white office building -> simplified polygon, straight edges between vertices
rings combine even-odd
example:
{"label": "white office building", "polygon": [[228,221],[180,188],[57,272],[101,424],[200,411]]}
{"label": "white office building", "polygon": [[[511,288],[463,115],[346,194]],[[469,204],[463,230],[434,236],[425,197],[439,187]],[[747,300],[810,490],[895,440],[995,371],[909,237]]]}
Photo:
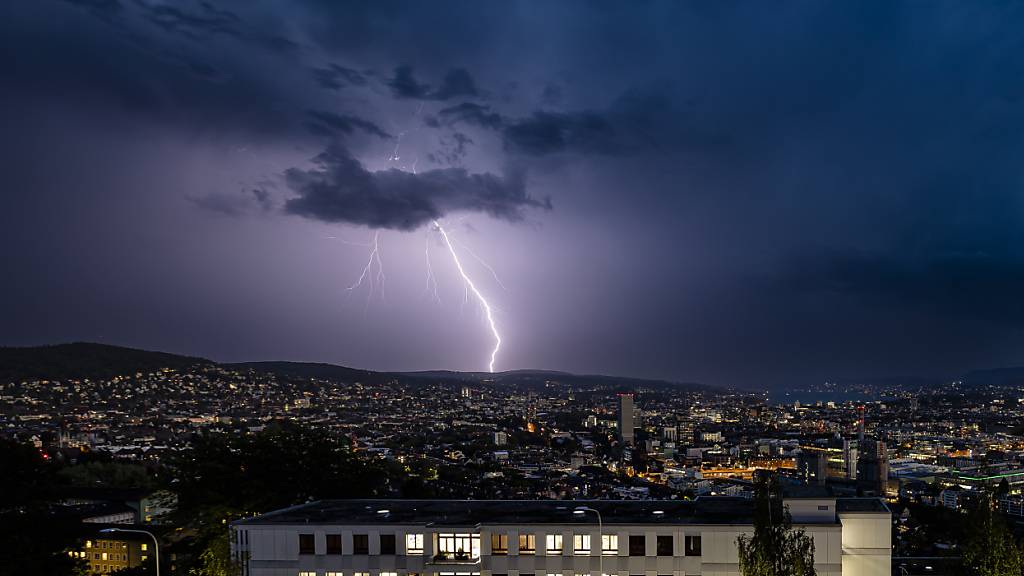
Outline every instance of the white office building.
{"label": "white office building", "polygon": [[[630,576],[739,575],[736,538],[751,531],[752,501],[736,498],[699,498],[694,501],[540,501],[354,500],[313,502],[233,523],[233,552],[247,576],[600,576]],[[870,498],[786,499],[795,526],[806,530],[815,542],[815,568],[820,576],[889,576],[891,563],[890,512],[881,500]]]}

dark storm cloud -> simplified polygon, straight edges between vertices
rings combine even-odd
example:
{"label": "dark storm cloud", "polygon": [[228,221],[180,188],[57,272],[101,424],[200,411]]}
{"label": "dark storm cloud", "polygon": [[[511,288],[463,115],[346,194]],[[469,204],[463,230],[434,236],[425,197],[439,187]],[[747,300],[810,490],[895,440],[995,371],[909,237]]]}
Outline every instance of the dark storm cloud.
{"label": "dark storm cloud", "polygon": [[490,105],[467,102],[441,109],[436,116],[425,118],[426,125],[433,127],[467,125],[500,132],[506,149],[512,153],[537,157],[564,153],[614,155],[638,154],[662,149],[677,148],[682,144],[679,138],[680,130],[669,101],[670,97],[663,88],[643,91],[629,91],[614,100],[608,108],[601,110],[572,110],[562,111],[538,110],[524,117],[507,117],[494,110]]}
{"label": "dark storm cloud", "polygon": [[408,66],[400,66],[394,69],[394,75],[388,82],[394,96],[398,98],[415,99],[426,99],[430,90],[429,85],[418,82],[415,78],[412,67]]}
{"label": "dark storm cloud", "polygon": [[[165,217],[158,194],[188,199],[187,214],[171,224],[167,238],[208,221],[209,212],[251,219],[217,221],[207,242],[222,245],[247,226],[270,240],[266,262],[302,274],[321,267],[276,249],[283,228],[313,225],[280,213],[298,214],[309,220],[406,229],[454,211],[475,211],[512,221],[549,206],[533,198],[556,193],[560,211],[544,217],[544,235],[478,222],[480,241],[530,288],[506,296],[507,326],[523,335],[507,348],[515,363],[763,385],[797,378],[802,384],[842,372],[952,370],[973,362],[1019,362],[1024,250],[1024,107],[1024,9],[1014,3],[806,2],[747,3],[617,2],[291,2],[112,0],[0,2],[0,92],[4,156],[19,173],[3,186],[20,194],[0,222],[12,245],[34,246],[41,226],[53,230],[47,254],[27,250],[15,270],[62,287],[77,269],[116,270],[129,282],[145,273],[117,267],[139,238]],[[48,300],[25,289],[30,302],[11,330],[38,330],[37,318],[53,318],[50,340],[66,335]],[[199,255],[153,241],[151,261],[182,262],[168,288],[205,273],[188,268]],[[398,333],[390,350],[366,350],[354,361],[389,369],[421,344]],[[101,246],[67,230],[93,224],[81,211],[133,228]],[[322,345],[304,323],[290,340],[303,349]],[[279,311],[288,318],[323,312],[305,303]],[[192,352],[217,356],[225,347],[205,340]],[[222,310],[214,298],[198,294],[173,312],[199,301]],[[311,167],[297,163],[335,141]],[[104,281],[97,297],[119,310]],[[375,329],[375,322],[356,320],[352,333]],[[275,310],[281,301],[271,298],[251,306]],[[296,355],[337,359],[321,349]],[[50,218],[73,201],[58,226]],[[251,309],[226,319],[225,325],[252,315]],[[468,334],[458,349],[473,348]]]}
{"label": "dark storm cloud", "polygon": [[341,145],[335,142],[314,159],[315,167],[308,170],[292,168],[285,173],[287,185],[299,195],[286,201],[285,209],[288,213],[326,222],[340,222],[376,228],[411,230],[451,213],[462,212],[481,212],[496,218],[512,221],[523,220],[525,208],[550,209],[550,203],[532,198],[527,193],[523,175],[516,173],[500,176],[488,173],[472,173],[460,168],[435,169],[419,173],[404,172],[396,169],[369,171]]}
{"label": "dark storm cloud", "polygon": [[536,156],[540,156],[565,152],[610,154],[623,151],[624,144],[620,136],[604,114],[593,112],[556,112],[538,111],[525,118],[512,119],[504,118],[488,106],[472,103],[463,103],[439,111],[437,118],[428,119],[427,124],[435,126],[465,124],[501,132],[507,148],[515,152]]}
{"label": "dark storm cloud", "polygon": [[313,73],[315,81],[321,86],[328,89],[338,90],[348,86],[363,86],[367,84],[367,78],[366,74],[357,70],[345,67],[335,64],[330,64],[329,66],[321,68],[314,68]]}
{"label": "dark storm cloud", "polygon": [[311,110],[306,112],[310,119],[306,126],[313,132],[320,135],[333,137],[339,134],[351,134],[357,129],[381,138],[390,138],[391,136],[376,124],[368,120],[351,115],[315,110]]}
{"label": "dark storm cloud", "polygon": [[109,18],[121,11],[123,7],[120,0],[63,0],[66,2],[89,10],[94,14],[102,18]]}
{"label": "dark storm cloud", "polygon": [[494,130],[501,130],[504,125],[504,118],[489,106],[470,102],[464,102],[460,104],[442,109],[438,112],[438,116],[427,120],[428,125],[436,126],[445,125],[449,126],[461,123],[472,125]]}
{"label": "dark storm cloud", "polygon": [[1003,325],[1024,327],[1024,273],[1024,261],[1011,257],[981,253],[960,253],[938,254],[913,258],[886,253],[854,252],[833,252],[798,258],[788,271],[787,281],[798,291],[852,296],[866,304],[874,306],[920,309],[929,314],[977,318]]}
{"label": "dark storm cloud", "polygon": [[467,70],[461,68],[453,69],[446,73],[440,86],[435,90],[429,84],[418,82],[411,66],[404,65],[395,68],[393,77],[387,81],[394,97],[401,99],[430,100],[444,101],[452,98],[477,96],[478,92],[474,80]]}
{"label": "dark storm cloud", "polygon": [[570,151],[582,153],[613,153],[621,150],[621,143],[610,123],[601,115],[589,112],[567,113],[536,112],[532,116],[508,125],[503,132],[507,146],[513,150],[532,155],[542,155]]}
{"label": "dark storm cloud", "polygon": [[210,2],[202,1],[190,9],[172,5],[162,4],[151,4],[143,0],[139,0],[137,4],[141,7],[151,22],[167,31],[195,38],[210,34],[222,34],[234,36],[239,35],[238,27],[242,19],[235,13],[215,7]]}

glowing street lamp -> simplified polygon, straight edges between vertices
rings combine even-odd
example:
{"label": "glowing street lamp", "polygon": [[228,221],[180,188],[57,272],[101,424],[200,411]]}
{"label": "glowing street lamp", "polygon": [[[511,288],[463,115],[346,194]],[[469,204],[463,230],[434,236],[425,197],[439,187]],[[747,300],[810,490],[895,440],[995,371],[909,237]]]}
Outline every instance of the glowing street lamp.
{"label": "glowing street lamp", "polygon": [[108,528],[100,530],[101,533],[117,533],[115,532],[145,534],[152,538],[154,543],[155,562],[156,570],[156,576],[160,576],[159,544],[155,535],[148,531],[135,529]]}
{"label": "glowing street lamp", "polygon": [[582,516],[588,512],[594,513],[597,517],[599,529],[599,537],[598,541],[599,551],[599,568],[602,576],[605,576],[603,569],[604,546],[603,535],[603,525],[601,516],[599,511],[593,508],[585,506],[579,506],[574,509],[573,514],[575,515]]}

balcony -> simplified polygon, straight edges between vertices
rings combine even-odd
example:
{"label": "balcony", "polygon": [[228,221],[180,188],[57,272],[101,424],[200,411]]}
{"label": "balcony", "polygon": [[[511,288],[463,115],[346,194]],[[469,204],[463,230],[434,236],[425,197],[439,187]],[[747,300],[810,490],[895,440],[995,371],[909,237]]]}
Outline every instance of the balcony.
{"label": "balcony", "polygon": [[427,566],[447,566],[458,565],[462,566],[471,565],[478,565],[480,562],[480,556],[473,557],[470,553],[459,551],[454,552],[437,552],[430,560]]}

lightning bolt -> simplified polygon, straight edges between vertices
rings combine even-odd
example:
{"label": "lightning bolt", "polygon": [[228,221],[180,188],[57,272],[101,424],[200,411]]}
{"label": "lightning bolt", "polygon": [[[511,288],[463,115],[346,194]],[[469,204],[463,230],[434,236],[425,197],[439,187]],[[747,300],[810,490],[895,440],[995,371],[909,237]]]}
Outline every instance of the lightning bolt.
{"label": "lightning bolt", "polygon": [[433,271],[430,254],[430,244],[431,238],[429,234],[426,236],[425,251],[425,256],[427,275],[426,288],[426,292],[431,296],[432,300],[439,304],[441,302],[438,293],[438,287],[436,278]]}
{"label": "lightning bolt", "polygon": [[[380,257],[379,231],[376,231],[374,237],[371,250],[367,263],[364,267],[357,281],[346,289],[351,292],[362,286],[365,281],[369,288],[368,301],[378,291],[383,299],[383,285],[386,277],[383,271],[382,261]],[[374,273],[374,267],[376,267],[376,273]]]}
{"label": "lightning bolt", "polygon": [[455,243],[459,245],[460,248],[468,253],[490,272],[496,283],[500,286],[503,291],[508,292],[508,288],[503,284],[495,270],[482,258],[476,254],[476,253],[463,243],[456,240]]}
{"label": "lightning bolt", "polygon": [[502,341],[495,322],[492,309],[489,303],[470,278],[465,271],[452,243],[446,231],[436,219],[432,222],[441,235],[464,282],[468,292],[472,292],[483,308],[491,332],[495,341],[494,347],[490,355],[490,360],[488,365],[489,371],[493,373],[497,354],[500,348]]}

